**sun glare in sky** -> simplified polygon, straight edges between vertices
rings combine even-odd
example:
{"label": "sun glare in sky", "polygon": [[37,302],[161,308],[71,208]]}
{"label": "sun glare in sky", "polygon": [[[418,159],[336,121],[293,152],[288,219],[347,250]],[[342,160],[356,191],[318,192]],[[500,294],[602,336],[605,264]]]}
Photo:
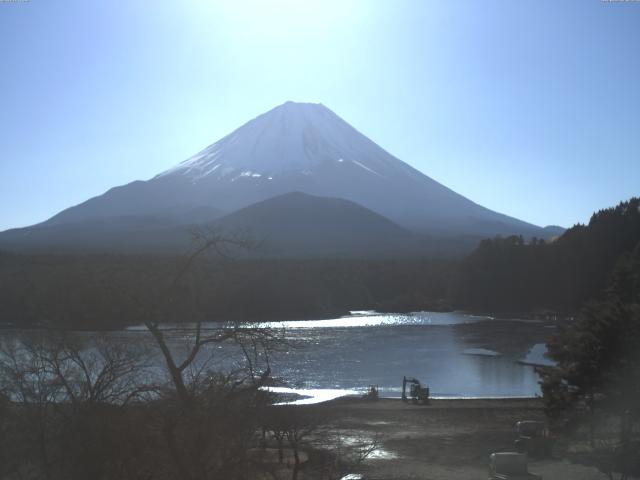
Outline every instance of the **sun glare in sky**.
{"label": "sun glare in sky", "polygon": [[0,142],[2,146],[0,204],[19,205],[0,217],[0,230],[36,223],[117,185],[150,178],[198,152],[246,122],[288,100],[324,104],[388,152],[482,206],[540,225],[585,223],[593,211],[637,194],[640,92],[635,81],[639,76],[640,7],[632,2],[566,1],[490,2],[406,0],[391,1],[271,0],[206,1],[144,0],[116,3],[61,0],[54,2],[0,2],[0,56],[3,68],[0,85]]}
{"label": "sun glare in sky", "polygon": [[259,36],[264,35],[274,38],[288,38],[292,34],[304,34],[309,37],[313,37],[337,24],[353,21],[353,3],[348,1],[326,1],[310,0],[306,1],[286,0],[263,1],[257,0],[241,0],[233,2],[217,3],[212,6],[207,2],[201,2],[202,8],[209,10],[210,14],[224,16],[232,28],[239,28]]}

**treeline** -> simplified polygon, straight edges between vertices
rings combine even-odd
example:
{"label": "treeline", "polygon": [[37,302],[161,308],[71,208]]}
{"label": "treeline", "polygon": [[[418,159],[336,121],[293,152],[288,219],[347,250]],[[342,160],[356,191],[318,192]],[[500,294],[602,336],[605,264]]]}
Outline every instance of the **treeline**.
{"label": "treeline", "polygon": [[0,253],[0,324],[27,327],[45,326],[78,329],[110,329],[143,322],[172,288],[172,303],[163,309],[160,321],[308,319],[347,314],[349,310],[371,309],[400,312],[406,311],[459,309],[518,315],[546,311],[574,315],[585,301],[600,295],[617,260],[640,244],[640,199],[634,198],[615,207],[595,212],[588,225],[576,225],[552,242],[515,236],[483,240],[467,258],[339,259],[286,259],[228,258],[213,256],[199,259],[175,287],[172,283],[189,257],[138,255],[31,255]]}
{"label": "treeline", "polygon": [[588,225],[577,225],[567,231],[555,241],[547,242],[535,238],[527,241],[521,237],[494,238],[482,241],[477,249],[462,262],[453,282],[450,301],[459,308],[496,312],[528,312],[544,310],[551,310],[562,313],[575,313],[586,300],[598,297],[603,290],[617,260],[634,249],[640,242],[640,198],[633,198],[614,207],[602,210],[593,215]]}
{"label": "treeline", "polygon": [[449,286],[455,267],[455,260],[358,260],[230,259],[211,257],[198,260],[174,289],[172,283],[187,261],[185,257],[117,255],[23,255],[0,253],[0,323],[27,328],[42,326],[91,330],[110,329],[144,322],[149,313],[158,311],[155,307],[165,299],[168,289],[172,288],[172,304],[162,309],[160,321],[237,320],[302,319],[347,314],[350,309],[377,309],[383,311],[402,311],[449,308],[446,300]]}

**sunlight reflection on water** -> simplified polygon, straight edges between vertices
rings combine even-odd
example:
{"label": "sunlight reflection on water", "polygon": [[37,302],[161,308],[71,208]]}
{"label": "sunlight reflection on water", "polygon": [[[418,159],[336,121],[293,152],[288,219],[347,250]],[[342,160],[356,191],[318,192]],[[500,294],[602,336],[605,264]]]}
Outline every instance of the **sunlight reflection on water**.
{"label": "sunlight reflection on water", "polygon": [[[268,358],[277,387],[287,388],[283,392],[302,394],[311,397],[297,400],[296,404],[317,403],[341,396],[365,393],[370,385],[378,385],[381,397],[399,397],[403,375],[416,377],[431,388],[432,396],[450,398],[529,397],[541,394],[535,368],[517,362],[526,357],[535,342],[527,336],[533,327],[519,330],[520,320],[508,320],[510,328],[496,328],[492,317],[471,315],[458,312],[418,312],[410,314],[384,314],[360,310],[347,317],[321,320],[267,322],[260,324],[265,327],[284,329],[286,346],[271,353]],[[237,347],[227,343],[219,345],[206,345],[202,354],[214,355],[219,369],[235,368],[242,359]],[[189,324],[163,326],[174,350],[179,351],[193,334]],[[143,327],[133,327],[119,334],[123,341],[139,342],[147,333]],[[225,324],[212,322],[205,325],[209,329],[225,328]],[[535,346],[532,353],[537,355],[542,347]]]}
{"label": "sunlight reflection on water", "polygon": [[[478,322],[493,319],[493,317],[455,312],[416,312],[404,314],[386,313],[378,313],[374,311],[353,311],[351,315],[337,318],[314,320],[295,320],[248,323],[247,326],[254,327],[296,329],[341,328],[351,328],[385,326],[416,325],[425,325],[444,326]],[[165,330],[187,330],[195,328],[195,324],[188,322],[178,324],[166,324],[161,327]],[[203,322],[203,328],[210,329],[215,329],[223,327],[225,323],[211,322]],[[126,331],[145,331],[146,327],[142,325],[126,327]]]}
{"label": "sunlight reflection on water", "polygon": [[303,328],[307,329],[318,328],[343,328],[388,326],[411,325],[438,325],[442,326],[476,322],[492,319],[491,317],[483,316],[477,316],[452,312],[418,312],[407,314],[383,314],[360,312],[356,312],[359,314],[333,319],[288,321],[276,322],[267,322],[259,324],[268,328],[279,328],[294,329]]}

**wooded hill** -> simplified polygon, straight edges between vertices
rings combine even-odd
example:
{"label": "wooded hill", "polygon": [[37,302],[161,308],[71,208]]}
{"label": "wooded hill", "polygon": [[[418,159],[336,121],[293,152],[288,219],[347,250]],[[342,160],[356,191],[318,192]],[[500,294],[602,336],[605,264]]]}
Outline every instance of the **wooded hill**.
{"label": "wooded hill", "polygon": [[550,310],[568,313],[575,312],[586,300],[598,297],[603,290],[617,260],[623,255],[629,253],[640,244],[640,198],[633,198],[612,208],[604,209],[594,213],[587,225],[576,225],[554,241],[550,242],[534,239],[527,241],[521,237],[494,238],[482,241],[476,250],[463,261],[459,268],[452,286],[451,301],[458,308],[496,312],[527,312],[539,310]]}
{"label": "wooded hill", "polygon": [[[246,259],[226,260],[207,258],[195,264],[173,292],[170,311],[163,311],[163,321],[172,322],[202,320],[268,320],[305,319],[345,315],[351,310],[376,309],[387,311],[401,311],[447,308],[441,302],[446,297],[453,265],[450,260],[325,260]],[[0,254],[0,323],[23,327],[52,326],[79,329],[108,329],[141,323],[167,295],[173,279],[186,261],[181,257],[114,255],[24,255]]]}

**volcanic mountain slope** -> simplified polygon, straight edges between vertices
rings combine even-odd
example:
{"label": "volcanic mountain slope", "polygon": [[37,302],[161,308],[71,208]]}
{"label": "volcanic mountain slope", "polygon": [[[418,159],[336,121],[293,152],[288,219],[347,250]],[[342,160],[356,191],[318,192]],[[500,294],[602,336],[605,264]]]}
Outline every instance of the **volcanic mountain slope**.
{"label": "volcanic mountain slope", "polygon": [[321,196],[343,198],[356,202],[408,227],[429,231],[479,233],[543,233],[535,226],[484,208],[447,188],[391,155],[359,132],[323,105],[288,102],[256,118],[187,160],[147,181],[139,181],[115,188],[100,196],[64,211],[48,221],[54,223],[105,216],[152,214],[169,211],[176,212],[206,206],[230,212],[264,199],[295,191]]}
{"label": "volcanic mountain slope", "polygon": [[437,251],[447,254],[455,253],[464,248],[465,244],[443,245],[426,236],[410,232],[382,216],[348,200],[313,196],[294,191],[253,204],[214,221],[198,225],[184,223],[170,222],[165,218],[124,216],[39,226],[26,229],[17,229],[3,234],[0,244],[14,250],[48,252],[90,252],[157,253],[188,252],[194,248],[191,229],[197,227],[202,231],[224,232],[229,237],[248,242],[252,247],[248,249],[230,247],[234,255],[254,257],[396,257],[420,255]]}
{"label": "volcanic mountain slope", "polygon": [[186,252],[193,244],[191,231],[195,224],[189,221],[181,222],[174,217],[145,215],[131,215],[88,218],[83,220],[60,223],[43,223],[32,227],[13,229],[0,233],[0,249],[17,252],[40,253],[148,253],[152,254]]}
{"label": "volcanic mountain slope", "polygon": [[239,210],[214,222],[214,227],[219,230],[229,232],[237,232],[257,242],[256,255],[297,256],[380,256],[416,253],[426,250],[428,239],[413,233],[395,224],[386,218],[348,200],[312,196],[298,192],[294,192],[265,200]]}
{"label": "volcanic mountain slope", "polygon": [[140,219],[143,226],[150,222],[165,223],[165,227],[183,224],[204,223],[261,201],[292,192],[300,192],[315,196],[339,198],[354,202],[411,231],[446,237],[457,236],[480,237],[515,234],[544,237],[550,236],[542,228],[495,212],[478,205],[435,181],[388,153],[321,104],[288,102],[252,120],[192,157],[147,181],[136,181],[110,190],[83,203],[65,210],[38,226],[0,233],[0,246],[8,235],[14,240],[21,235],[35,245],[52,226],[58,232],[54,238],[48,238],[49,246],[70,240],[64,238],[65,224],[70,232],[80,233],[83,227],[94,228],[98,224],[108,224],[111,234],[123,224],[125,230],[135,237],[135,223]]}

